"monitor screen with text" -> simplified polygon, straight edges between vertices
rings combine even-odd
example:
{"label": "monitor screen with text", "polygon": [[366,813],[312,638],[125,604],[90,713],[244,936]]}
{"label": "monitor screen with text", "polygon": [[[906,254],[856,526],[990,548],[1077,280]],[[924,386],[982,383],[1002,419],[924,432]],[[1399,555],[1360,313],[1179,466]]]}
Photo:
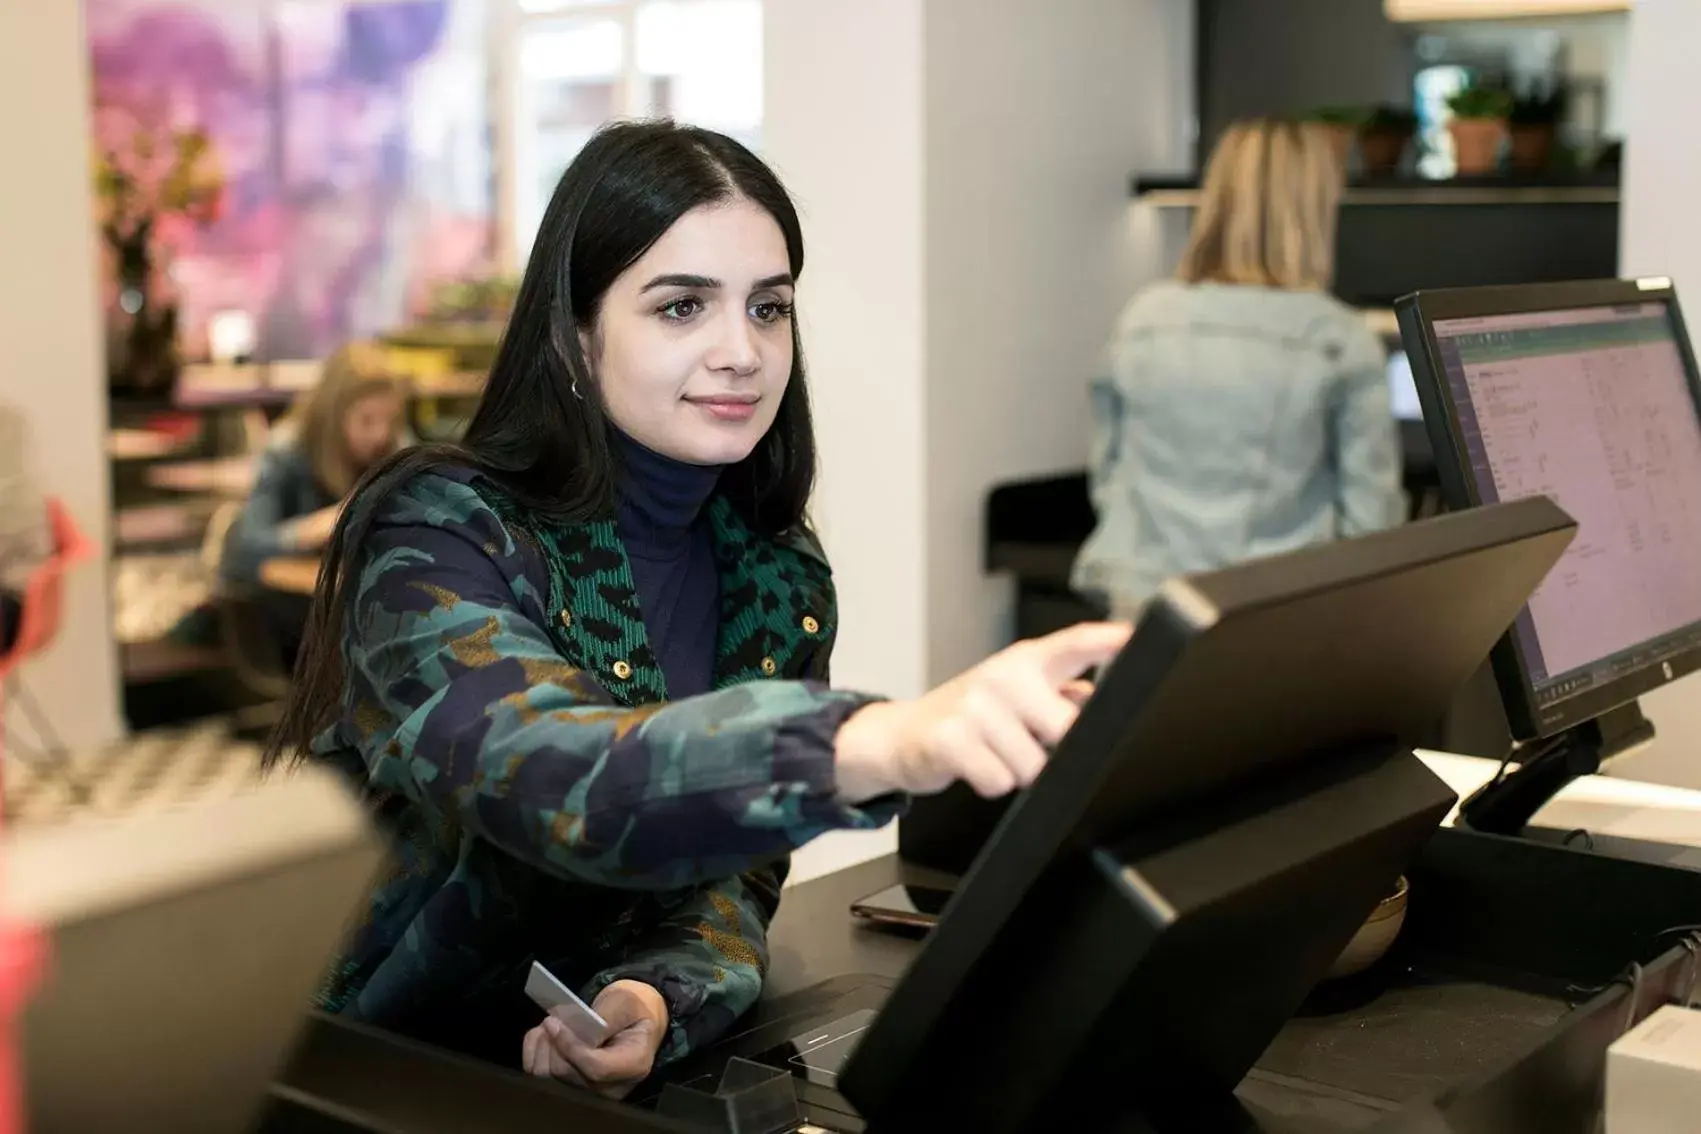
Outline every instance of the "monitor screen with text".
{"label": "monitor screen with text", "polygon": [[1434,322],[1435,339],[1476,491],[1484,504],[1544,493],[1558,502],[1579,524],[1578,536],[1513,627],[1539,705],[1550,705],[1701,643],[1701,420],[1673,322],[1664,301],[1444,320]]}

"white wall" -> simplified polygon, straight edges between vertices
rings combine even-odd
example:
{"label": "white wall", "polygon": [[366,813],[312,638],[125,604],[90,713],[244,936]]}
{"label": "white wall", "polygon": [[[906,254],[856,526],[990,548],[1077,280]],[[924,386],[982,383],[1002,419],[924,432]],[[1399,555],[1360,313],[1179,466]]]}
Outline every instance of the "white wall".
{"label": "white wall", "polygon": [[835,567],[842,624],[833,662],[835,683],[894,696],[911,696],[924,689],[925,614],[921,587],[925,563],[922,430],[923,382],[922,205],[923,178],[922,13],[918,0],[861,0],[853,5],[775,1],[766,5],[763,150],[796,199],[804,226],[806,261],[800,288],[800,317],[819,441],[821,478],[812,511]]}
{"label": "white wall", "polygon": [[[1694,116],[1695,46],[1701,43],[1701,4],[1691,0],[1639,0],[1631,17],[1627,118],[1626,177],[1623,200],[1620,272],[1626,276],[1661,275],[1673,277],[1687,302],[1691,335],[1699,325],[1696,313],[1701,310],[1701,211],[1701,121]],[[1643,708],[1659,734],[1651,750],[1614,768],[1616,774],[1701,789],[1701,675],[1693,675],[1643,699]]]}
{"label": "white wall", "polygon": [[926,6],[927,181],[926,186],[928,592],[928,677],[943,681],[1009,641],[1013,630],[1011,581],[982,574],[983,508],[989,488],[1003,481],[1081,467],[1086,459],[1087,387],[1117,314],[1136,287],[1164,271],[1148,219],[1129,200],[1130,174],[1186,168],[1192,107],[1192,5],[1171,0],[1072,0],[1068,3],[968,0],[929,0]]}
{"label": "white wall", "polygon": [[106,583],[109,476],[104,453],[106,403],[97,309],[96,264],[90,196],[87,57],[78,3],[0,2],[0,131],[13,158],[0,192],[0,397],[23,409],[34,436],[33,462],[46,491],[63,499],[79,524],[101,546],[99,556],[76,572],[67,595],[67,617],[55,650],[26,669],[26,681],[68,744],[80,747],[111,739],[119,733],[118,695]]}
{"label": "white wall", "polygon": [[[1162,270],[1157,218],[1129,202],[1129,175],[1186,168],[1191,114],[1191,0],[980,0],[863,0],[852,5],[773,0],[766,5],[764,150],[799,202],[808,250],[799,303],[821,448],[822,479],[813,511],[835,565],[843,625],[833,668],[837,685],[912,696],[1009,640],[1009,593],[980,570],[984,494],[994,482],[1083,464],[1087,384],[1116,312],[1137,284]],[[796,858],[794,881],[892,849],[891,831],[820,839]]]}
{"label": "white wall", "polygon": [[[849,4],[771,0],[765,7],[764,154],[785,181],[801,212],[807,258],[799,290],[799,310],[820,450],[821,478],[811,511],[835,568],[841,626],[832,665],[835,684],[896,697],[912,696],[925,689],[925,520],[923,430],[923,46],[921,0],[861,0]],[[794,856],[793,883],[895,850],[895,827],[867,834],[836,833],[817,840]]]}

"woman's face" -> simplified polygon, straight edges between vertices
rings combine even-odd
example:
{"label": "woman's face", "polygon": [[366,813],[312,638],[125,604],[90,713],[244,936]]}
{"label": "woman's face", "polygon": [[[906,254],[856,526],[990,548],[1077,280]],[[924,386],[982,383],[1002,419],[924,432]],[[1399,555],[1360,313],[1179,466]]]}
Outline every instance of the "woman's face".
{"label": "woman's face", "polygon": [[612,422],[628,436],[657,453],[699,466],[730,465],[748,456],[773,423],[794,362],[791,318],[794,290],[783,233],[768,212],[742,198],[686,212],[634,265],[615,280],[602,300],[594,331],[580,337]]}
{"label": "woman's face", "polygon": [[344,419],[344,438],[350,460],[358,467],[370,466],[388,454],[394,445],[400,427],[401,407],[399,397],[389,392],[377,392],[358,399],[350,406]]}

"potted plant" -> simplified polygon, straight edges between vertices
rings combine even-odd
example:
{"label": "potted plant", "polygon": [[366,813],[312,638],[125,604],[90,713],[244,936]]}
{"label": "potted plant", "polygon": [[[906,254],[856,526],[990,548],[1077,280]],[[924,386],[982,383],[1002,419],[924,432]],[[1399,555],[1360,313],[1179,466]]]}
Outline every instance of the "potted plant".
{"label": "potted plant", "polygon": [[178,310],[162,262],[172,252],[171,226],[208,226],[219,218],[225,191],[224,178],[207,132],[198,128],[160,128],[138,123],[122,145],[96,148],[94,167],[98,226],[111,262],[116,294],[109,330],[109,380],[113,391],[136,395],[158,395],[168,392],[176,376]]}
{"label": "potted plant", "polygon": [[1416,130],[1417,118],[1412,109],[1392,106],[1381,106],[1365,118],[1358,131],[1358,142],[1365,174],[1371,176],[1388,176],[1396,171],[1406,146]]}
{"label": "potted plant", "polygon": [[1344,172],[1349,162],[1353,145],[1360,126],[1366,119],[1366,113],[1362,108],[1337,106],[1319,108],[1306,115],[1305,120],[1319,124],[1329,130],[1338,162]]}
{"label": "potted plant", "polygon": [[1544,92],[1531,92],[1514,100],[1509,117],[1511,164],[1516,170],[1530,171],[1546,168],[1551,159],[1560,123],[1567,109],[1564,87],[1556,86]]}
{"label": "potted plant", "polygon": [[1498,87],[1473,84],[1452,95],[1446,102],[1453,117],[1449,125],[1455,156],[1457,174],[1464,176],[1488,174],[1494,171],[1509,133],[1508,121],[1514,100],[1510,92]]}

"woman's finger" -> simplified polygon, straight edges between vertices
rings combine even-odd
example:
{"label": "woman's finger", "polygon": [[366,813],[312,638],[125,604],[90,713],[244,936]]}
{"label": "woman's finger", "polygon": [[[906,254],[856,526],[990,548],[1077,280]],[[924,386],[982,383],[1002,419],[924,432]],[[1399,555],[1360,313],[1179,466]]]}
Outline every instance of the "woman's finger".
{"label": "woman's finger", "polygon": [[546,1037],[547,1044],[561,1057],[576,1063],[579,1056],[590,1048],[561,1020],[552,1014],[546,1017],[541,1028]]}
{"label": "woman's finger", "polygon": [[950,770],[953,779],[960,779],[983,798],[994,799],[1007,794],[1016,787],[1015,773],[974,733],[965,726],[960,731],[960,735],[954,735],[942,755],[942,764]]}
{"label": "woman's finger", "polygon": [[1084,706],[1097,689],[1092,681],[1077,679],[1067,683],[1058,691],[1078,709]]}
{"label": "woman's finger", "polygon": [[1055,688],[1091,669],[1103,666],[1118,654],[1132,635],[1133,627],[1129,623],[1079,623],[1031,642],[1038,656],[1041,669],[1050,685]]}
{"label": "woman's finger", "polygon": [[523,1068],[528,1075],[547,1076],[549,1072],[549,1061],[544,1053],[549,1041],[540,1026],[527,1032],[523,1046]]}
{"label": "woman's finger", "polygon": [[1045,751],[1013,706],[992,695],[977,693],[965,698],[964,708],[973,718],[986,747],[1010,770],[1017,786],[1026,787],[1034,781],[1043,769],[1046,761]]}
{"label": "woman's finger", "polygon": [[653,1066],[654,1048],[651,1035],[641,1027],[618,1033],[600,1048],[586,1048],[574,1054],[573,1063],[586,1078],[600,1085],[610,1085],[641,1080],[648,1075]]}
{"label": "woman's finger", "polygon": [[1078,705],[1058,687],[1051,684],[1042,674],[1030,669],[1024,668],[1013,672],[1002,681],[1004,700],[1029,733],[1045,748],[1054,747],[1073,725],[1078,713]]}

